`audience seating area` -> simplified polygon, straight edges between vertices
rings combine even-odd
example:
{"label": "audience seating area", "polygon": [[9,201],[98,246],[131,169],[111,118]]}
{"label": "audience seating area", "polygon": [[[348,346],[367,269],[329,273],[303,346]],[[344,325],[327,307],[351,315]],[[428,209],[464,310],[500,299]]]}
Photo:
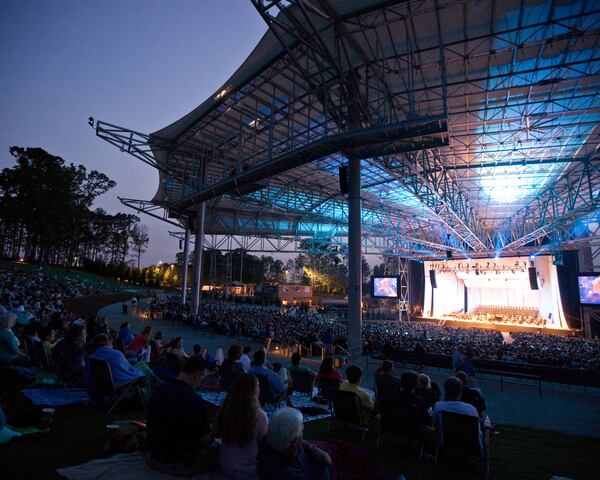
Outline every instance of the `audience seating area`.
{"label": "audience seating area", "polygon": [[[437,392],[437,399],[426,407],[415,388],[423,379],[409,369],[399,376],[379,362],[385,358],[420,365],[453,366],[457,360],[448,345],[461,344],[460,355],[464,362],[483,372],[501,370],[508,376],[537,376],[545,381],[574,381],[563,367],[538,365],[495,358],[491,355],[499,338],[496,333],[469,331],[405,322],[386,322],[368,323],[365,328],[365,351],[375,346],[382,352],[375,375],[374,393],[360,386],[362,373],[358,366],[349,365],[338,372],[333,358],[325,356],[318,373],[300,364],[303,343],[322,341],[301,326],[308,321],[319,332],[332,333],[333,338],[343,339],[344,330],[315,316],[272,307],[248,306],[216,301],[206,302],[203,328],[211,328],[224,333],[247,334],[247,338],[265,338],[260,329],[268,326],[275,330],[275,338],[280,338],[278,327],[286,326],[282,336],[298,349],[285,365],[271,364],[262,349],[255,349],[251,366],[242,365],[242,346],[230,346],[225,359],[197,344],[187,353],[181,336],[167,341],[151,325],[160,326],[161,314],[172,300],[153,310],[152,319],[142,331],[132,332],[127,321],[117,331],[103,318],[73,318],[57,300],[61,292],[43,293],[43,282],[32,291],[26,278],[5,273],[0,278],[0,302],[3,333],[18,343],[16,352],[3,352],[2,375],[19,376],[27,383],[41,373],[52,378],[55,384],[87,388],[90,398],[83,413],[99,407],[109,417],[118,411],[148,412],[148,432],[156,425],[156,393],[176,385],[193,384],[198,396],[218,394],[221,411],[249,408],[245,403],[232,407],[231,402],[250,401],[241,385],[252,372],[256,383],[256,409],[265,408],[274,423],[279,411],[302,419],[302,413],[287,412],[297,406],[308,417],[316,407],[302,407],[295,403],[300,394],[330,414],[329,426],[340,425],[363,441],[373,432],[378,447],[385,436],[401,438],[417,462],[460,457],[465,450],[483,461],[482,472],[489,475],[489,433],[492,427],[487,416],[476,412],[472,417],[473,405],[462,402],[463,415],[444,411],[444,399],[439,397],[439,386],[432,390],[427,377],[424,382],[429,393]],[[596,344],[567,339],[554,344],[566,355],[581,354],[580,360],[596,361]],[[335,460],[345,448],[328,441],[305,445],[317,459],[327,455]],[[515,343],[535,352],[546,352],[547,336],[516,335]],[[577,381],[598,386],[597,363],[582,364],[590,367],[579,371]],[[446,399],[452,400],[451,386],[468,388],[468,384],[452,376],[444,387]],[[221,436],[225,419],[220,418],[212,433]],[[363,478],[389,478],[375,473],[375,466]],[[262,453],[268,440],[268,435],[256,446]],[[481,445],[473,440],[483,432],[486,439]],[[469,348],[481,355],[472,357]],[[445,344],[449,333],[452,344]],[[268,480],[278,478],[260,475]],[[458,444],[463,452],[456,452]]]}

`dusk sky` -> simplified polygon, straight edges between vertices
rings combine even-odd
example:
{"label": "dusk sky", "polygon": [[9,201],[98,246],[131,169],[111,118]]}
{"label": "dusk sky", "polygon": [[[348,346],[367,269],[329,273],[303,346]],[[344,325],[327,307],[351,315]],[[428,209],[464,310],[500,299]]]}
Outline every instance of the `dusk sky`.
{"label": "dusk sky", "polygon": [[[0,61],[3,69],[0,79],[0,168],[11,166],[14,160],[8,152],[9,146],[40,147],[71,162],[101,171],[117,182],[117,187],[98,199],[95,205],[113,213],[120,211],[135,213],[120,204],[116,196],[151,199],[156,191],[158,177],[155,170],[98,138],[86,122],[89,116],[145,133],[156,131],[189,112],[217,90],[249,54],[266,30],[266,26],[249,0],[191,0],[33,1],[3,0],[0,4]],[[141,216],[150,233],[150,247],[141,262],[146,265],[160,261],[173,261],[179,243],[167,233],[168,225],[147,216]]]}

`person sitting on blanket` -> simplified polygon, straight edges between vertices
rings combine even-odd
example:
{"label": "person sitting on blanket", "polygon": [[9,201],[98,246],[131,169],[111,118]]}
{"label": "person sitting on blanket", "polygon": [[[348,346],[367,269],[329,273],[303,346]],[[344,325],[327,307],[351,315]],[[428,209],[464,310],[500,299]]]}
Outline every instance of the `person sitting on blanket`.
{"label": "person sitting on blanket", "polygon": [[40,338],[45,351],[49,368],[52,369],[54,368],[54,364],[52,352],[52,349],[55,343],[55,330],[48,326],[43,326],[40,330]]}
{"label": "person sitting on blanket", "polygon": [[141,333],[135,336],[132,341],[127,348],[132,351],[140,352],[140,358],[144,361],[148,363],[150,362],[150,356],[151,352],[150,347],[150,343],[152,331],[152,325],[146,325]]}
{"label": "person sitting on blanket", "polygon": [[130,323],[128,322],[123,322],[120,327],[118,335],[118,337],[122,342],[124,347],[128,347],[129,345],[133,340],[133,336],[130,330]]}
{"label": "person sitting on blanket", "polygon": [[206,348],[196,343],[193,348],[194,355],[199,355],[205,360],[208,371],[212,371],[216,370],[218,362],[211,356]]}
{"label": "person sitting on blanket", "polygon": [[15,325],[16,319],[16,314],[7,312],[0,315],[0,365],[22,364],[26,362],[29,357],[20,351],[18,347],[19,343],[16,337],[12,331],[12,327]]}
{"label": "person sitting on blanket", "polygon": [[183,350],[183,341],[182,337],[175,337],[170,341],[169,346],[165,352],[175,355],[178,359],[181,367],[185,361],[190,356]]}
{"label": "person sitting on blanket", "polygon": [[67,330],[64,338],[58,341],[53,348],[53,359],[59,370],[62,378],[68,385],[76,385],[80,384],[84,371],[86,355],[85,346],[87,337],[85,328],[80,325],[71,325]]}
{"label": "person sitting on blanket", "polygon": [[230,346],[228,350],[227,357],[223,362],[220,368],[222,372],[227,372],[231,378],[236,378],[245,372],[244,366],[241,362],[240,359],[242,355],[242,346],[234,344]]}
{"label": "person sitting on blanket", "polygon": [[253,363],[248,373],[253,373],[256,375],[261,375],[267,378],[271,395],[275,402],[282,399],[285,395],[284,385],[279,376],[272,370],[265,366],[265,351],[261,349],[256,352],[253,357]]}
{"label": "person sitting on blanket", "polygon": [[321,380],[336,380],[341,384],[343,380],[342,377],[338,370],[334,366],[334,360],[332,356],[325,356],[321,364],[318,372],[316,378],[317,383]]}
{"label": "person sitting on blanket", "polygon": [[[112,348],[112,339],[103,333],[95,337],[94,342],[96,348],[93,354],[89,357],[90,359],[106,361],[109,365],[111,370],[113,381],[113,385],[117,386],[130,381],[153,375],[152,370],[143,362],[139,362],[132,366],[127,360],[124,354],[118,350]],[[87,363],[85,373],[85,382],[88,388],[90,398],[94,399],[97,395],[94,389],[90,376],[89,363]]]}
{"label": "person sitting on blanket", "polygon": [[202,383],[207,373],[206,363],[200,356],[194,356],[185,360],[182,370],[175,381],[163,384],[157,388],[150,400],[147,412],[148,462],[151,467],[160,471],[183,476],[189,476],[216,468],[217,464],[218,448],[213,444],[214,436],[208,418],[205,401],[195,391]]}
{"label": "person sitting on blanket", "polygon": [[311,368],[303,365],[300,365],[301,361],[301,357],[298,352],[294,352],[291,357],[291,361],[292,365],[287,369],[291,372],[295,371],[300,372],[309,373],[313,378],[317,375]]}
{"label": "person sitting on blanket", "polygon": [[311,443],[303,439],[303,417],[301,412],[296,409],[287,407],[276,410],[272,415],[269,421],[268,431],[265,439],[261,442],[257,459],[257,468],[260,479],[265,480],[327,480],[331,479],[328,465],[332,463],[330,455]]}
{"label": "person sitting on blanket", "polygon": [[244,370],[247,372],[251,366],[251,361],[249,355],[251,352],[251,347],[249,346],[244,346],[242,355],[240,359],[240,361],[243,365],[244,366]]}
{"label": "person sitting on blanket", "polygon": [[[256,468],[256,459],[259,443],[267,433],[268,425],[268,419],[266,413],[260,408],[259,397],[260,389],[256,375],[242,372],[232,384],[229,392],[220,410],[217,422],[217,436],[221,438],[223,442],[220,448],[219,457],[219,468],[221,473],[229,477],[239,480],[259,480]],[[241,355],[241,346],[239,350]]]}

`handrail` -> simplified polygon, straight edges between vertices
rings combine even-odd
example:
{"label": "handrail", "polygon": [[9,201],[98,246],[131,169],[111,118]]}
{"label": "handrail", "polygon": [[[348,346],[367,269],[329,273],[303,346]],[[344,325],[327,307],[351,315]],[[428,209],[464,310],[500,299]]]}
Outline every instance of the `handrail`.
{"label": "handrail", "polygon": [[[300,343],[299,345],[300,347],[300,354],[302,358],[302,356],[306,356],[308,357],[312,356],[311,353],[312,353],[310,348],[306,347]],[[304,352],[306,352],[306,355],[304,355]]]}
{"label": "handrail", "polygon": [[339,345],[334,345],[334,353],[336,353],[337,355],[336,349],[338,349],[342,351],[344,353],[349,357],[350,357],[350,352]]}
{"label": "handrail", "polygon": [[312,358],[313,354],[313,346],[316,347],[320,348],[321,362],[324,358],[325,354],[325,347],[321,345],[319,345],[315,343],[311,343],[310,348],[310,353]]}
{"label": "handrail", "polygon": [[273,350],[277,349],[281,351],[284,355],[288,355],[288,357],[291,353],[295,352],[298,345],[297,343],[291,344],[282,342],[278,342],[273,344]]}

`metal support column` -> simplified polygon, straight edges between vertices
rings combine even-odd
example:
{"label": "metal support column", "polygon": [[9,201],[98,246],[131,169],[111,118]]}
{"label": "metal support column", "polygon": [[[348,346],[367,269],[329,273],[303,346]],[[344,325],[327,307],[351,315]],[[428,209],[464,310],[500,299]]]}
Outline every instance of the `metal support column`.
{"label": "metal support column", "polygon": [[349,224],[348,235],[348,270],[349,274],[348,297],[348,350],[352,358],[359,358],[362,354],[362,311],[361,307],[362,297],[362,269],[361,246],[361,167],[360,158],[354,155],[349,155],[349,162],[348,183],[349,187],[348,204],[348,220]]}
{"label": "metal support column", "polygon": [[192,304],[192,312],[197,315],[199,311],[202,282],[202,251],[204,239],[205,202],[202,202],[198,208],[196,222],[196,238],[194,254]]}
{"label": "metal support column", "polygon": [[189,220],[186,225],[185,231],[183,253],[182,279],[182,304],[185,305],[187,300],[188,271],[189,259],[189,235],[190,231]]}

